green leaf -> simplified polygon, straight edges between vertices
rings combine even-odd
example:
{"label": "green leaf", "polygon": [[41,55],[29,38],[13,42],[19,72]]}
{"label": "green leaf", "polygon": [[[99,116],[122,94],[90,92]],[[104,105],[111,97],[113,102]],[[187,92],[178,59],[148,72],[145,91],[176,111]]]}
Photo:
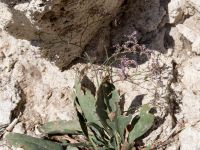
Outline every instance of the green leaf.
{"label": "green leaf", "polygon": [[127,116],[119,115],[121,116],[117,116],[117,130],[121,138],[122,142],[124,142],[125,132],[125,130],[127,126],[130,122],[132,118],[132,116],[131,115]]}
{"label": "green leaf", "polygon": [[88,138],[88,128],[87,130],[86,120],[82,113],[80,106],[78,103],[78,101],[79,100],[75,99],[74,103],[75,109],[76,107],[77,117],[78,117],[81,128],[85,136]]}
{"label": "green leaf", "polygon": [[146,148],[146,150],[151,150],[151,146],[149,145],[147,145]]}
{"label": "green leaf", "polygon": [[151,128],[154,122],[154,117],[155,119],[154,115],[153,115],[149,113],[150,107],[146,104],[147,105],[143,105],[141,108],[140,113],[140,118],[136,124],[135,125],[133,129],[129,134],[129,141],[130,143],[134,142],[134,140],[143,135]]}
{"label": "green leaf", "polygon": [[69,146],[68,145],[67,150],[79,150],[77,147]]}
{"label": "green leaf", "polygon": [[98,90],[97,95],[96,110],[98,117],[99,117],[102,124],[105,130],[111,135],[112,135],[112,133],[111,129],[108,124],[108,122],[110,122],[107,111],[107,106],[105,102],[104,91],[104,85],[102,82]]}
{"label": "green leaf", "polygon": [[94,122],[100,126],[102,126],[96,113],[96,100],[94,96],[91,92],[90,90],[85,87],[82,87],[80,80],[77,77],[75,83],[76,96],[79,104],[83,113],[83,114],[85,117],[88,123],[89,122]]}
{"label": "green leaf", "polygon": [[85,142],[73,143],[69,143],[65,142],[61,144],[63,145],[61,146],[67,147],[65,146],[69,147],[69,146],[73,147],[86,148],[91,148],[92,146],[89,142]]}
{"label": "green leaf", "polygon": [[109,80],[106,80],[102,82],[100,86],[99,91],[98,98],[102,99],[100,100],[104,102],[107,108],[107,112],[111,113],[112,112],[116,112],[119,106],[118,104],[120,101],[120,97],[118,93],[115,89],[115,87],[112,83],[111,84]]}
{"label": "green leaf", "polygon": [[57,121],[49,122],[43,125],[40,129],[43,133],[48,134],[75,134],[75,135],[79,134],[83,134],[80,124],[78,120],[72,120],[68,121],[62,120],[61,121]]}
{"label": "green leaf", "polygon": [[118,90],[117,92],[114,88],[111,93],[111,96],[109,100],[108,99],[109,103],[110,108],[111,106],[111,111],[114,112],[118,112],[115,114],[120,115],[121,115],[121,111],[119,110],[121,110],[119,105],[120,99],[120,95],[119,97]]}
{"label": "green leaf", "polygon": [[115,136],[111,137],[111,138],[109,142],[111,142],[109,144],[109,148],[117,150],[117,142]]}
{"label": "green leaf", "polygon": [[100,127],[96,124],[95,123],[91,123],[89,124],[88,125],[88,126],[91,130],[92,131],[94,136],[95,136],[97,142],[95,142],[99,144],[97,145],[108,145],[109,136],[108,138],[106,134],[105,135],[106,130],[105,132],[104,129]]}
{"label": "green leaf", "polygon": [[63,150],[63,148],[60,144],[45,140],[21,134],[15,133],[9,133],[6,137],[7,140],[9,144],[10,144],[16,147],[25,149],[26,150]]}
{"label": "green leaf", "polygon": [[121,113],[120,111],[118,114],[118,110],[120,110],[119,105],[119,98],[120,100],[118,93],[115,89],[115,87],[114,85],[110,83],[108,79],[106,81],[104,78],[104,80],[101,84],[99,88],[97,93],[97,97],[96,110],[102,124],[103,124],[104,128],[109,134],[111,136],[113,136],[115,131],[114,131],[112,127],[113,125],[112,121],[117,117],[115,116]]}

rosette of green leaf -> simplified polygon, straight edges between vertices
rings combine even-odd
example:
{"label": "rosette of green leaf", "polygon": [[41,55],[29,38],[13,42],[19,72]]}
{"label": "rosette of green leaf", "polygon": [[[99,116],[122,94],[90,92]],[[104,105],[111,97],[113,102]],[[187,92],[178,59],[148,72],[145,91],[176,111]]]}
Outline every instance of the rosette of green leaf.
{"label": "rosette of green leaf", "polygon": [[[8,141],[13,145],[17,147],[28,147],[30,148],[25,150],[36,150],[40,149],[49,150],[53,149],[56,150],[67,146],[68,149],[76,149],[75,147],[92,147],[96,150],[134,150],[134,141],[146,133],[150,129],[153,124],[154,120],[154,116],[149,113],[150,107],[147,105],[142,106],[140,111],[139,118],[134,118],[130,115],[126,116],[122,114],[119,104],[120,100],[119,93],[115,90],[115,86],[107,79],[102,82],[98,90],[97,95],[97,99],[92,93],[89,89],[82,85],[80,78],[76,78],[75,87],[75,106],[79,120],[77,121],[62,121],[50,122],[42,126],[41,129],[44,133],[52,135],[57,134],[70,134],[74,135],[79,134],[84,134],[88,141],[89,142],[85,141],[77,143],[68,143],[66,142],[61,144],[55,143],[41,139],[33,138],[32,137],[23,135],[10,133],[7,137]],[[132,130],[128,133],[126,129],[129,124]],[[128,140],[126,138],[128,134]]]}
{"label": "rosette of green leaf", "polygon": [[121,113],[119,102],[120,102],[120,97],[118,93],[113,84],[108,81],[110,80],[104,80],[101,84],[98,91],[97,104],[96,102],[97,108],[97,113],[105,129],[109,135],[110,139],[109,144],[112,148],[116,149],[120,149],[121,145],[125,140],[125,130],[127,126],[131,121],[132,118],[131,115],[127,116],[122,115],[122,111]]}
{"label": "rosette of green leaf", "polygon": [[95,149],[99,149],[99,148],[104,146],[108,143],[106,138],[104,128],[103,130],[102,125],[96,112],[96,100],[95,95],[93,95],[91,91],[86,87],[81,84],[82,83],[80,79],[78,78],[76,78],[75,87],[75,93],[76,97],[75,101],[75,105],[80,123],[82,128],[83,132]]}

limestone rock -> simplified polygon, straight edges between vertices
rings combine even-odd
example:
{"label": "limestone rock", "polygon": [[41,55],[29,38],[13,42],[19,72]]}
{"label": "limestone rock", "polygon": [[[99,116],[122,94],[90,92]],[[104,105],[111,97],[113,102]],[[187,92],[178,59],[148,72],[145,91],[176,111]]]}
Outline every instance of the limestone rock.
{"label": "limestone rock", "polygon": [[[166,22],[164,18],[165,18],[166,12],[164,8],[161,4],[160,0],[138,0],[134,1],[132,0],[128,0],[126,5],[127,5],[125,12],[120,20],[118,17],[115,21],[116,25],[111,30],[111,45],[113,46],[120,44],[129,40],[128,36],[132,36],[136,31],[137,33],[137,38],[141,38],[141,35],[144,35],[150,33],[150,37],[148,34],[147,38],[151,40],[151,38],[152,40],[157,31],[158,33],[157,29],[159,26],[163,26]],[[160,31],[161,35],[161,39],[162,37],[164,32]],[[162,43],[161,43],[159,48],[163,48]],[[154,32],[155,30],[155,34],[154,33],[151,37],[151,32]],[[155,37],[158,38],[160,37]]]}
{"label": "limestone rock", "polygon": [[0,150],[10,150],[10,147],[7,146],[6,141],[0,141]]}
{"label": "limestone rock", "polygon": [[199,77],[200,71],[200,57],[192,57],[194,58],[190,59],[184,63],[183,68],[183,75],[182,82],[186,89],[194,91],[199,91],[200,87],[200,75]]}
{"label": "limestone rock", "polygon": [[188,3],[192,5],[195,9],[198,9],[196,10],[200,12],[200,1],[198,0],[187,0]]}
{"label": "limestone rock", "polygon": [[200,53],[200,38],[197,38],[192,45],[192,51],[199,55]]}
{"label": "limestone rock", "polygon": [[182,107],[182,113],[184,117],[185,122],[190,123],[188,124],[192,124],[198,121],[200,117],[200,95],[197,93],[190,91],[189,92],[188,90],[183,92]]}
{"label": "limestone rock", "polygon": [[126,24],[131,25],[133,22],[135,26],[135,27],[143,32],[150,32],[156,29],[162,21],[163,18],[166,13],[166,12],[160,3],[160,0],[153,0],[155,1],[147,0],[138,0],[136,1],[129,1],[128,8],[126,12],[125,20],[127,20]]}
{"label": "limestone rock", "polygon": [[61,72],[58,67],[53,64],[42,58],[39,52],[39,47],[31,46],[29,41],[17,39],[9,35],[3,30],[0,34],[0,51],[1,53],[0,74],[0,124],[9,124],[11,117],[17,117],[20,111],[23,114],[21,118],[27,127],[33,128],[36,124],[49,121],[60,119],[64,120],[68,120],[73,119],[75,115],[71,95],[74,81],[75,72]]}
{"label": "limestone rock", "polygon": [[17,124],[16,123],[15,127],[14,127],[12,132],[17,133],[24,134],[25,132],[25,128],[24,130],[23,123],[21,122]]}
{"label": "limestone rock", "polygon": [[169,23],[173,24],[180,20],[182,18],[183,14],[182,6],[182,2],[181,1],[183,0],[175,0],[171,1],[168,5],[169,22]]}
{"label": "limestone rock", "polygon": [[172,27],[170,30],[169,35],[170,36],[169,39],[171,37],[174,43],[174,46],[170,45],[168,47],[172,48],[173,47],[176,51],[180,51],[184,48],[184,44],[182,40],[181,41],[181,36],[182,36],[176,27]]}
{"label": "limestone rock", "polygon": [[20,97],[21,91],[19,90],[22,90],[16,87],[19,85],[15,84],[16,85],[9,84],[11,85],[7,85],[4,87],[0,88],[1,92],[0,90],[0,115],[1,113],[0,118],[0,125],[9,124],[11,122],[11,118],[12,112],[17,106],[20,103],[21,99],[21,95]]}
{"label": "limestone rock", "polygon": [[[41,47],[43,55],[48,58],[52,61],[57,63],[60,68],[65,67],[73,60],[81,54],[84,48],[88,43],[95,35],[101,27],[108,25],[113,18],[117,13],[120,7],[124,0],[92,0],[80,1],[68,0],[70,1],[56,0],[43,1],[41,0],[31,0],[30,2],[18,3],[13,7],[9,9],[12,13],[12,21],[6,26],[6,30],[12,35],[19,39],[23,39],[31,41],[34,46],[36,41],[37,43],[36,45]],[[9,0],[4,2],[9,4]]]}
{"label": "limestone rock", "polygon": [[189,41],[193,43],[200,34],[197,32],[196,32],[189,27],[183,24],[179,24],[176,26],[180,33],[184,35],[182,36],[185,36]]}
{"label": "limestone rock", "polygon": [[0,3],[0,15],[1,13],[0,18],[0,29],[4,28],[11,20],[12,18],[12,14],[9,9],[7,5],[1,2]]}
{"label": "limestone rock", "polygon": [[180,142],[180,150],[199,150],[200,148],[200,142],[199,144],[200,138],[200,129],[198,128],[190,127],[188,127],[182,131],[179,136]]}
{"label": "limestone rock", "polygon": [[166,150],[179,150],[179,148],[177,144],[177,142],[175,146],[175,144],[167,147]]}

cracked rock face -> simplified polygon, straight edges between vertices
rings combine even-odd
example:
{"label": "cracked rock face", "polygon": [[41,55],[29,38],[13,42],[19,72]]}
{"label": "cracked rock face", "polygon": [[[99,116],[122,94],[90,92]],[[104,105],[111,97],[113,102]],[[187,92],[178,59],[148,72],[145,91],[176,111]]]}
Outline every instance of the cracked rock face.
{"label": "cracked rock face", "polygon": [[65,67],[74,59],[80,55],[86,45],[97,32],[101,28],[109,24],[111,20],[115,17],[123,1],[124,0],[67,0],[69,1],[61,0],[51,0],[47,1],[37,0],[32,0],[29,2],[17,3],[9,10],[12,14],[12,20],[6,27],[7,31],[18,39],[23,39],[31,41],[33,45],[36,45],[41,47],[43,55],[48,58],[52,61],[56,63],[60,68]]}

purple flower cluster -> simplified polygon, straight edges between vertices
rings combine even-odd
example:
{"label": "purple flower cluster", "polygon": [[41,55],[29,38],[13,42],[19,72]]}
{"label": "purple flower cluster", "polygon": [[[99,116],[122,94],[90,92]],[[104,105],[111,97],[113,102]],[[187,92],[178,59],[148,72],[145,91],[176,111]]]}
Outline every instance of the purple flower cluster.
{"label": "purple flower cluster", "polygon": [[128,76],[128,70],[131,65],[134,65],[136,68],[138,66],[137,62],[133,60],[131,60],[125,56],[123,56],[120,61],[120,71],[119,75],[121,80],[125,80]]}
{"label": "purple flower cluster", "polygon": [[[135,31],[133,33],[127,36],[128,35],[124,36],[128,38],[129,39],[120,46],[119,44],[114,46],[117,50],[116,52],[117,54],[121,54],[123,55],[127,53],[128,54],[134,54],[138,55],[138,53],[140,57],[143,56],[145,56],[145,59],[150,59],[150,57],[153,51],[149,49],[144,45],[140,45],[137,38],[138,37],[138,33],[139,32]],[[134,60],[129,58],[125,55],[120,58],[120,65],[119,63],[120,70],[119,75],[121,80],[123,80],[127,79],[128,75],[128,70],[130,66],[138,67],[138,63]]]}

